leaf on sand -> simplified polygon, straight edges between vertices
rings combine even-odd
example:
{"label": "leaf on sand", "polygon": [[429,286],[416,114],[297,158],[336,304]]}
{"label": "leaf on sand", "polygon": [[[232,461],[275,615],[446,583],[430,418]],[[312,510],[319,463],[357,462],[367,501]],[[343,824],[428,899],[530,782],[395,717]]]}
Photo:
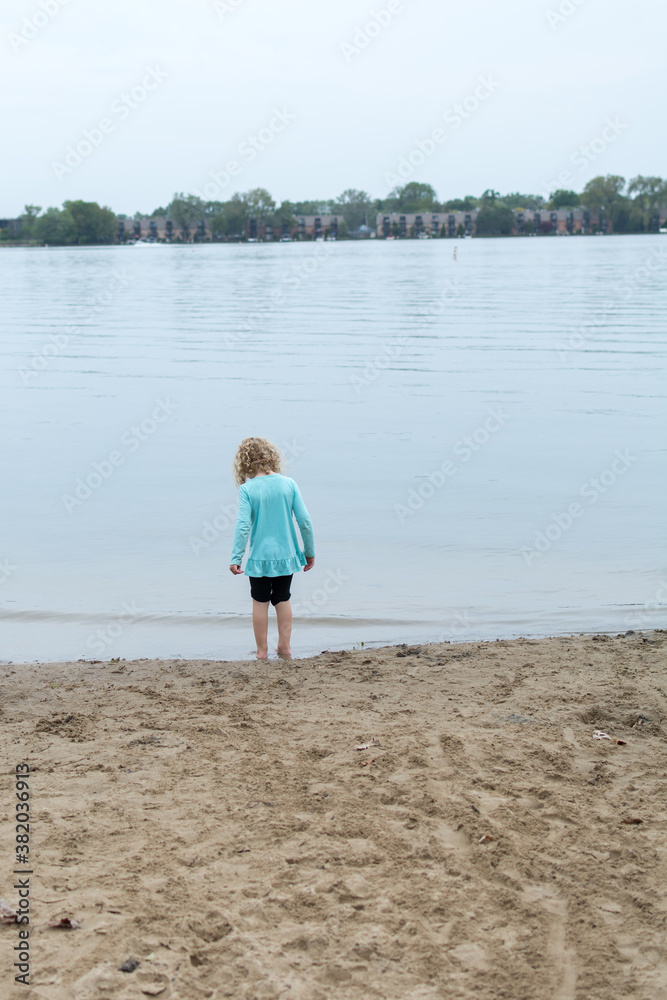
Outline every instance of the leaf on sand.
{"label": "leaf on sand", "polygon": [[47,923],[47,927],[58,929],[70,929],[74,930],[80,928],[80,923],[67,916],[62,916],[64,917],[57,918]]}
{"label": "leaf on sand", "polygon": [[621,822],[626,825],[639,825],[644,822],[642,818],[636,817],[627,817],[629,818],[622,819]]}
{"label": "leaf on sand", "polygon": [[0,899],[0,924],[7,924],[16,923],[18,915],[4,900]]}

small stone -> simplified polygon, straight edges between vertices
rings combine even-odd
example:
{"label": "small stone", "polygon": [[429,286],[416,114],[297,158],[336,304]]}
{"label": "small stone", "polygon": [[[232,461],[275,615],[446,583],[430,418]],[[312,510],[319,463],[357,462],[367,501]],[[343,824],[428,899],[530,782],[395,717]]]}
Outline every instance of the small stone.
{"label": "small stone", "polygon": [[140,965],[139,961],[132,957],[131,957],[119,966],[119,971],[127,973],[131,973],[135,971]]}

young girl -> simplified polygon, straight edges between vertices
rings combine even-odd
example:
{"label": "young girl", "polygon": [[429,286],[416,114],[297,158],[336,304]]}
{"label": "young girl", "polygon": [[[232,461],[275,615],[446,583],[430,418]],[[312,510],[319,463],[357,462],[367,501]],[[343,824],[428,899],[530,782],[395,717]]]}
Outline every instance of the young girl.
{"label": "young girl", "polygon": [[[311,521],[296,483],[281,473],[281,459],[278,451],[267,439],[250,437],[242,441],[234,461],[235,478],[239,488],[238,515],[234,538],[230,569],[234,575],[243,573],[241,565],[250,535],[250,551],[245,570],[250,579],[253,626],[258,659],[266,659],[268,655],[268,602],[275,606],[279,635],[277,653],[281,658],[291,658],[292,609],[289,602],[292,575],[303,567],[306,572],[314,565],[314,545]],[[294,517],[300,529],[305,551],[300,550],[294,523]]]}

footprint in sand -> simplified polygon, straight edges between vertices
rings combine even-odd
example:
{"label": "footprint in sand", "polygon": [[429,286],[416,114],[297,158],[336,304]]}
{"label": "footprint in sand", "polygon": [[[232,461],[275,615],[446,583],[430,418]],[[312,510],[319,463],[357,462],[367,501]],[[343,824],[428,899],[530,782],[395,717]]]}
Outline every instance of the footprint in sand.
{"label": "footprint in sand", "polygon": [[523,894],[526,901],[533,902],[537,901],[551,915],[550,928],[548,936],[547,953],[552,963],[554,988],[550,1000],[576,1000],[576,990],[577,974],[575,949],[567,947],[566,933],[568,912],[567,900],[557,895],[551,890],[542,886],[526,886]]}

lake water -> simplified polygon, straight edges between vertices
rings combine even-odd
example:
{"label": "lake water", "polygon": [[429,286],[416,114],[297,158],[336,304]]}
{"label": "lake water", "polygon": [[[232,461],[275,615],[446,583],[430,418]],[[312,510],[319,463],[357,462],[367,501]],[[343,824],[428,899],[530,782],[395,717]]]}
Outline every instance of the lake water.
{"label": "lake water", "polygon": [[352,645],[647,628],[660,624],[667,599],[664,539],[665,460],[664,391],[667,237],[651,236],[34,249],[0,251],[5,465],[0,606],[4,660],[174,656],[233,659],[253,650],[248,582],[228,572],[236,493],[230,469],[237,443],[247,435],[268,436],[284,449],[315,523],[317,554],[315,570],[294,577],[295,656]]}

